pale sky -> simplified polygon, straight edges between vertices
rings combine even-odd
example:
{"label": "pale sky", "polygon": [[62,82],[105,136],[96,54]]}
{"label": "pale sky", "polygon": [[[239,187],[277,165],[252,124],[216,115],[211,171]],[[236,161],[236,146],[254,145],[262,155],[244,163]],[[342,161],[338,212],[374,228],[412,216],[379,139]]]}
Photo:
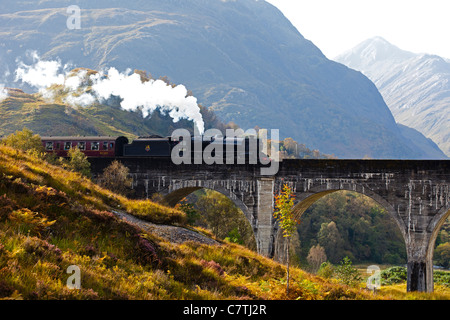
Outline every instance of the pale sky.
{"label": "pale sky", "polygon": [[446,58],[450,58],[450,0],[314,0],[265,0],[279,8],[306,39],[311,40],[330,60],[341,53],[352,48],[364,40],[376,36],[380,36],[401,49],[417,53],[426,53],[439,55]]}

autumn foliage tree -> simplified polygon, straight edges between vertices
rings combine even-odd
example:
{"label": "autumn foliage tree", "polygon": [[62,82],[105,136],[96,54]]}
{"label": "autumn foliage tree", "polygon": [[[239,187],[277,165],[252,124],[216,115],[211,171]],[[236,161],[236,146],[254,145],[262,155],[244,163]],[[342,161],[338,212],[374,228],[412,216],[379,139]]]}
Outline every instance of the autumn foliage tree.
{"label": "autumn foliage tree", "polygon": [[4,138],[2,141],[3,144],[13,148],[19,149],[26,152],[31,153],[43,153],[44,150],[41,139],[39,135],[35,134],[30,130],[25,128],[21,131],[17,131],[13,134],[11,134]]}
{"label": "autumn foliage tree", "polygon": [[88,160],[86,155],[77,147],[70,149],[68,152],[69,159],[67,165],[66,163],[66,167],[70,170],[81,173],[83,176],[87,177],[91,177],[90,163]]}
{"label": "autumn foliage tree", "polygon": [[316,245],[311,247],[311,248],[307,257],[307,260],[311,267],[313,272],[317,272],[319,268],[322,264],[323,263],[327,261],[327,256],[325,252],[325,249],[318,244]]}
{"label": "autumn foliage tree", "polygon": [[[256,243],[253,230],[249,222],[242,211],[226,196],[218,192],[211,190],[198,190],[187,197],[187,199],[183,199],[177,206],[178,208],[186,213],[188,220],[191,225],[211,230],[216,238],[243,245],[252,250],[256,250]],[[187,201],[193,203],[193,205],[188,203]]]}
{"label": "autumn foliage tree", "polygon": [[126,195],[127,191],[131,188],[132,181],[129,176],[129,169],[120,162],[115,159],[108,167],[104,169],[103,174],[99,178],[99,184],[103,187],[112,191],[119,194]]}
{"label": "autumn foliage tree", "polygon": [[445,242],[447,243],[440,244],[435,250],[435,254],[434,259],[436,263],[445,268],[450,268],[450,242]]}
{"label": "autumn foliage tree", "polygon": [[291,188],[285,183],[282,190],[278,195],[275,195],[275,205],[274,218],[277,219],[283,233],[283,237],[285,237],[287,241],[287,247],[286,245],[287,255],[287,279],[286,294],[290,293],[289,292],[289,264],[290,257],[289,253],[290,249],[290,239],[297,229],[297,225],[299,222],[293,210],[295,196]]}
{"label": "autumn foliage tree", "polygon": [[186,213],[187,219],[188,224],[193,225],[195,224],[197,220],[201,219],[201,216],[199,212],[195,208],[193,204],[188,202],[186,198],[184,198],[174,207]]}

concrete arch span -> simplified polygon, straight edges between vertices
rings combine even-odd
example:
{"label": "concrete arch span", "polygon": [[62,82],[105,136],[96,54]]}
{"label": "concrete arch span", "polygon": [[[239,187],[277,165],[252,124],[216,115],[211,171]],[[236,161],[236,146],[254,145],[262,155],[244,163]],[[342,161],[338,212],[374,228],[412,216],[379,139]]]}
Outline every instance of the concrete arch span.
{"label": "concrete arch span", "polygon": [[251,212],[244,202],[242,201],[240,197],[229,190],[219,186],[216,186],[213,190],[210,186],[208,187],[195,186],[195,187],[168,188],[159,193],[163,196],[163,201],[168,205],[173,207],[178,203],[184,198],[190,194],[194,192],[202,189],[207,190],[211,190],[219,193],[227,197],[243,214],[251,227],[253,240],[256,244],[258,250],[258,243],[257,239],[258,229],[254,218]]}
{"label": "concrete arch span", "polygon": [[205,189],[214,191],[218,192],[222,194],[232,201],[244,214],[249,222],[252,223],[253,218],[248,208],[245,204],[237,195],[230,191],[222,187],[215,187],[214,189],[210,187],[198,186],[193,187],[181,187],[176,189],[172,189],[168,188],[160,192],[163,196],[164,202],[173,207],[178,203],[184,198],[190,194],[198,190]]}
{"label": "concrete arch span", "polygon": [[406,224],[405,221],[393,205],[380,195],[368,188],[358,184],[354,185],[350,188],[345,187],[341,188],[329,189],[327,185],[323,184],[309,189],[307,192],[295,192],[296,200],[293,210],[299,219],[309,207],[317,201],[327,195],[340,191],[349,191],[364,195],[374,200],[385,209],[396,223],[403,237],[408,257],[408,276],[407,285],[408,291],[425,291],[430,292],[434,291],[433,270],[433,263],[434,247],[439,231],[446,220],[450,215],[450,210],[445,206],[441,208],[428,224],[424,233],[410,232],[415,230]]}
{"label": "concrete arch span", "polygon": [[295,193],[296,197],[296,202],[293,209],[297,217],[299,217],[314,203],[325,196],[340,191],[348,191],[357,193],[369,197],[385,209],[396,224],[404,239],[406,236],[406,226],[402,218],[391,204],[381,196],[364,186],[357,184],[350,188],[345,187],[337,189],[328,189],[324,183],[323,185],[316,186],[308,190],[308,192],[299,192]]}
{"label": "concrete arch span", "polygon": [[428,278],[426,282],[431,284],[429,290],[430,292],[434,290],[433,279],[433,264],[432,264],[434,253],[434,249],[437,237],[441,228],[445,222],[450,216],[450,209],[443,207],[439,212],[432,220],[426,229],[431,233],[430,238],[428,241],[428,245],[426,255],[427,261],[429,261],[428,266],[429,270],[427,273]]}
{"label": "concrete arch span", "polygon": [[[397,228],[402,235],[404,242],[405,240],[405,224],[401,218],[394,209],[392,205],[383,198],[369,189],[359,185],[348,188],[344,187],[340,189],[329,189],[326,184],[318,185],[312,188],[309,188],[307,192],[295,192],[295,199],[293,210],[296,217],[300,219],[307,209],[320,199],[328,195],[341,191],[347,191],[356,193],[370,198],[376,202],[387,211],[391,219],[396,222]],[[276,247],[276,252],[277,256],[284,256],[280,249],[284,244],[279,242]],[[281,230],[278,228],[276,236],[278,242],[283,241],[283,237],[281,235]],[[360,192],[364,190],[364,193]]]}

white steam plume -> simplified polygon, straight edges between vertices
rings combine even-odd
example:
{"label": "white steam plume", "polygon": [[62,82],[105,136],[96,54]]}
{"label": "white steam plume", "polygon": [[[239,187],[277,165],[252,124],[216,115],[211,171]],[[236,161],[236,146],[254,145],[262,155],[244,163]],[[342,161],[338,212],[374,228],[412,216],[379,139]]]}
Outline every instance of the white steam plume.
{"label": "white steam plume", "polygon": [[0,102],[6,98],[8,97],[8,93],[4,86],[4,84],[0,84]]}
{"label": "white steam plume", "polygon": [[[28,54],[30,55],[33,61],[33,65],[27,65],[23,62],[19,62],[19,66],[15,72],[16,76],[15,81],[21,80],[21,81],[39,89],[39,91],[43,96],[51,98],[52,96],[51,92],[46,89],[53,84],[64,84],[65,74],[60,73],[61,65],[61,61],[42,61],[35,50]],[[63,67],[66,69],[67,65]]]}
{"label": "white steam plume", "polygon": [[97,96],[106,99],[112,96],[119,96],[123,99],[121,103],[122,108],[129,110],[133,110],[137,107],[141,107],[145,117],[159,107],[166,112],[172,117],[174,122],[178,122],[182,118],[193,120],[200,132],[204,132],[204,126],[202,116],[199,109],[196,98],[192,96],[187,96],[187,89],[182,85],[173,87],[160,80],[150,80],[146,82],[142,82],[138,74],[120,73],[114,68],[110,68],[106,78],[101,78],[99,74],[90,76],[94,83],[92,87]]}
{"label": "white steam plume", "polygon": [[82,84],[87,80],[87,70],[81,69],[76,73],[72,72],[65,78],[64,87],[68,93],[64,101],[69,104],[73,106],[87,106],[92,104],[96,102],[97,98],[91,94],[86,92],[87,86]]}
{"label": "white steam plume", "polygon": [[33,65],[25,65],[22,61],[16,71],[16,81],[21,81],[39,89],[40,93],[45,97],[52,98],[52,91],[47,88],[53,84],[64,85],[64,89],[68,92],[65,101],[71,105],[86,106],[98,101],[114,96],[121,97],[121,107],[126,110],[135,110],[140,108],[146,117],[158,108],[171,116],[174,122],[184,119],[192,120],[200,133],[204,133],[204,122],[195,97],[187,95],[187,89],[182,85],[173,87],[160,80],[151,80],[143,82],[138,74],[127,72],[121,73],[114,68],[108,70],[106,76],[98,73],[94,74],[89,77],[92,83],[90,92],[86,92],[86,85],[82,85],[86,80],[87,71],[82,69],[77,73],[70,73],[65,65],[61,73],[61,61],[42,61],[36,53],[32,52]]}

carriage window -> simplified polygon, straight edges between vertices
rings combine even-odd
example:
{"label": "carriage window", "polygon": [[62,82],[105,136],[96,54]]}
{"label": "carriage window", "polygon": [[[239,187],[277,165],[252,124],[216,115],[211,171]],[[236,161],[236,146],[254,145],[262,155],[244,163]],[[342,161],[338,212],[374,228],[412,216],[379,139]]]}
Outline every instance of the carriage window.
{"label": "carriage window", "polygon": [[114,143],[110,143],[109,146],[109,147],[112,151],[114,147]]}
{"label": "carriage window", "polygon": [[71,148],[72,143],[70,142],[65,142],[64,145],[64,150],[70,150]]}
{"label": "carriage window", "polygon": [[46,150],[51,151],[53,150],[53,142],[46,142]]}
{"label": "carriage window", "polygon": [[92,142],[91,146],[91,150],[96,151],[100,150],[99,149],[99,142]]}
{"label": "carriage window", "polygon": [[84,142],[79,142],[78,144],[78,148],[83,151],[86,150],[86,143]]}
{"label": "carriage window", "polygon": [[60,150],[60,143],[58,143],[60,142],[56,143],[56,150]]}
{"label": "carriage window", "polygon": [[103,150],[108,150],[108,142],[103,142]]}

